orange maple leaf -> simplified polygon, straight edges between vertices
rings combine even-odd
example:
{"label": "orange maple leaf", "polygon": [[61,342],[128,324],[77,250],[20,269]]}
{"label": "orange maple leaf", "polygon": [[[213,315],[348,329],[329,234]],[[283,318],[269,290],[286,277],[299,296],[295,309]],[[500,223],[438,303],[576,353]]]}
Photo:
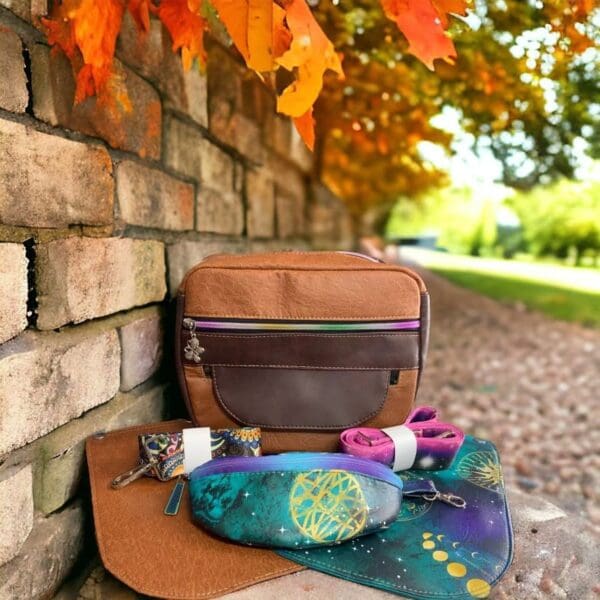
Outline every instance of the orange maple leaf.
{"label": "orange maple leaf", "polygon": [[448,16],[449,13],[459,15],[465,15],[468,4],[468,0],[432,0],[432,4],[438,13],[444,28],[447,28],[449,23]]}
{"label": "orange maple leaf", "polygon": [[60,48],[71,61],[76,54],[77,50],[74,33],[67,16],[67,3],[53,3],[52,10],[48,17],[42,17],[41,21],[45,29],[49,44],[55,49]]}
{"label": "orange maple leaf", "polygon": [[174,51],[181,48],[183,65],[186,70],[190,69],[194,59],[198,58],[203,65],[206,61],[206,54],[203,42],[204,33],[208,28],[208,22],[199,14],[200,8],[200,0],[161,0],[156,12],[170,34],[173,42],[172,47]]}
{"label": "orange maple leaf", "polygon": [[273,56],[277,58],[284,54],[289,49],[292,40],[292,36],[285,23],[286,12],[278,5],[273,3]]}
{"label": "orange maple leaf", "polygon": [[50,17],[42,19],[42,23],[45,25],[50,43],[62,49],[70,60],[76,76],[75,102],[79,102],[96,93],[105,85],[111,75],[114,51],[124,12],[124,0],[66,0],[60,4],[55,3]]}
{"label": "orange maple leaf", "polygon": [[219,18],[226,28],[232,41],[247,63],[249,59],[249,54],[247,34],[248,16],[248,4],[247,0],[211,0],[211,3],[218,12]]}
{"label": "orange maple leaf", "polygon": [[[430,70],[434,70],[434,60],[439,58],[452,64],[456,56],[456,51],[452,41],[445,32],[440,15],[430,0],[380,0],[385,14],[390,20],[394,21],[409,43],[408,51],[422,61]],[[443,7],[451,4],[448,0],[440,0],[436,6]]]}
{"label": "orange maple leaf", "polygon": [[150,12],[151,0],[129,0],[128,5],[128,9],[132,16],[139,30],[146,33],[150,30]]}
{"label": "orange maple leaf", "polygon": [[292,37],[292,41],[288,50],[277,59],[277,63],[290,71],[297,69],[296,80],[284,89],[277,102],[277,110],[282,113],[294,117],[302,117],[312,106],[318,97],[323,85],[323,78],[325,71],[332,70],[343,78],[343,72],[340,59],[332,44],[314,18],[305,0],[290,0],[286,5],[286,21]]}
{"label": "orange maple leaf", "polygon": [[212,4],[216,9],[234,44],[245,60],[248,67],[258,72],[272,71],[276,66],[273,59],[289,47],[289,40],[286,36],[287,29],[284,24],[285,11],[279,6],[270,0],[212,0]]}
{"label": "orange maple leaf", "polygon": [[297,130],[307,147],[312,151],[314,150],[315,136],[315,124],[313,114],[313,108],[311,107],[305,114],[294,118],[294,124]]}
{"label": "orange maple leaf", "polygon": [[[91,74],[96,90],[104,84],[110,76],[116,41],[120,28],[124,11],[124,3],[120,0],[80,0],[74,8],[68,10],[67,15],[72,24],[75,40],[83,58],[85,65],[91,66]],[[84,93],[83,89],[78,91]],[[87,91],[83,96],[87,95]]]}

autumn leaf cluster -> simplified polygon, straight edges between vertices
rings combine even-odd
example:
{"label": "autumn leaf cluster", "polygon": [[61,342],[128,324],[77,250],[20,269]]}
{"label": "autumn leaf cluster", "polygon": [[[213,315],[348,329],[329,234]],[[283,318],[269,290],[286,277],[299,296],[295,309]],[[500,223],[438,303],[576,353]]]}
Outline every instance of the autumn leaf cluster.
{"label": "autumn leaf cluster", "polygon": [[[298,130],[311,150],[315,142],[313,107],[322,90],[325,72],[331,72],[343,80],[342,58],[315,18],[306,0],[118,0],[64,0],[54,2],[51,14],[43,20],[51,44],[61,49],[71,61],[76,77],[76,103],[94,94],[103,94],[110,86],[116,41],[125,12],[131,13],[142,35],[148,31],[150,15],[155,14],[171,34],[174,52],[180,49],[184,66],[190,68],[194,60],[205,63],[204,35],[217,21],[225,27],[234,45],[250,69],[262,76],[282,68],[291,73],[292,81],[277,97],[277,111],[293,118]],[[381,0],[380,9],[387,19],[393,21],[409,42],[409,50],[431,69],[436,59],[451,61],[457,56],[453,43],[446,33],[449,12],[464,13],[467,0]]]}
{"label": "autumn leaf cluster", "polygon": [[[43,20],[50,43],[69,57],[76,79],[76,103],[92,95],[128,106],[127,93],[112,70],[115,45],[126,10],[130,12],[142,37],[148,30],[152,14],[161,21],[171,36],[173,50],[180,52],[185,69],[205,63],[204,37],[207,32],[226,35],[248,67],[268,85],[286,82],[276,89],[278,111],[292,118],[305,143],[315,151],[315,174],[347,202],[357,216],[373,206],[391,201],[400,194],[415,195],[444,182],[446,176],[439,166],[424,159],[420,150],[423,140],[450,148],[453,134],[435,127],[433,118],[449,105],[461,114],[461,127],[478,140],[485,139],[503,164],[506,183],[524,188],[555,174],[571,176],[575,169],[572,147],[578,138],[592,139],[598,132],[589,96],[597,86],[600,67],[593,0],[310,0],[269,0],[54,0],[49,16]],[[458,54],[451,38],[459,40]]]}

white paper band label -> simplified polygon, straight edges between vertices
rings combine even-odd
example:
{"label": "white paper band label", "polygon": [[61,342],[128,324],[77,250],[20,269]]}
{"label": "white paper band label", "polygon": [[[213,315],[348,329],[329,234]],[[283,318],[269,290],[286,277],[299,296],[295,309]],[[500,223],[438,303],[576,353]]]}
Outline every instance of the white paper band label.
{"label": "white paper band label", "polygon": [[206,427],[193,428],[183,429],[184,472],[188,475],[197,467],[211,460],[212,458],[210,428]]}
{"label": "white paper band label", "polygon": [[382,429],[383,432],[392,439],[394,446],[394,462],[392,467],[394,472],[410,469],[413,465],[416,457],[417,447],[417,440],[415,435],[412,430],[404,425],[391,427]]}

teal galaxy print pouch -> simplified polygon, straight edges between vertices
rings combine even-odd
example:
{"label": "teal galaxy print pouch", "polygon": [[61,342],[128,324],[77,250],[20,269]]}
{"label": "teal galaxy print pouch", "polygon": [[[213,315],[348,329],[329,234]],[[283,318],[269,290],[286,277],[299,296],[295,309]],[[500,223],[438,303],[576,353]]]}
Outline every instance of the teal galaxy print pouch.
{"label": "teal galaxy print pouch", "polygon": [[[467,435],[450,469],[426,473],[438,489],[451,490],[466,500],[465,510],[456,510],[440,502],[428,502],[419,498],[405,499],[397,520],[387,530],[351,541],[327,550],[317,548],[298,551],[288,550],[280,551],[281,555],[315,570],[418,600],[467,600],[475,598],[486,598],[510,565],[513,551],[513,535],[498,452],[491,442]],[[407,486],[423,477],[423,471],[409,469],[401,474]]]}
{"label": "teal galaxy print pouch", "polygon": [[189,485],[193,519],[204,528],[221,537],[248,545],[301,549],[336,544],[383,529],[395,520],[400,511],[403,491],[403,481],[386,466],[373,461],[342,454],[314,453],[305,452],[250,458],[220,458],[201,465],[192,472]]}

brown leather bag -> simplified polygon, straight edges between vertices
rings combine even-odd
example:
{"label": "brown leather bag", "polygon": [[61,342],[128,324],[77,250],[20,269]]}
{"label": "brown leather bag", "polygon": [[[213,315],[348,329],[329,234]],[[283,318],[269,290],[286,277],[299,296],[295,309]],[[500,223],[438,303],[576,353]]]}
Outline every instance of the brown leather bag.
{"label": "brown leather bag", "polygon": [[218,428],[252,425],[263,428],[263,446],[266,452],[293,450],[336,451],[339,431],[352,426],[386,427],[403,423],[413,405],[427,349],[429,325],[429,298],[422,279],[411,270],[351,253],[329,252],[283,252],[267,254],[210,256],[189,271],[183,280],[177,297],[176,362],[180,386],[194,424]]}

